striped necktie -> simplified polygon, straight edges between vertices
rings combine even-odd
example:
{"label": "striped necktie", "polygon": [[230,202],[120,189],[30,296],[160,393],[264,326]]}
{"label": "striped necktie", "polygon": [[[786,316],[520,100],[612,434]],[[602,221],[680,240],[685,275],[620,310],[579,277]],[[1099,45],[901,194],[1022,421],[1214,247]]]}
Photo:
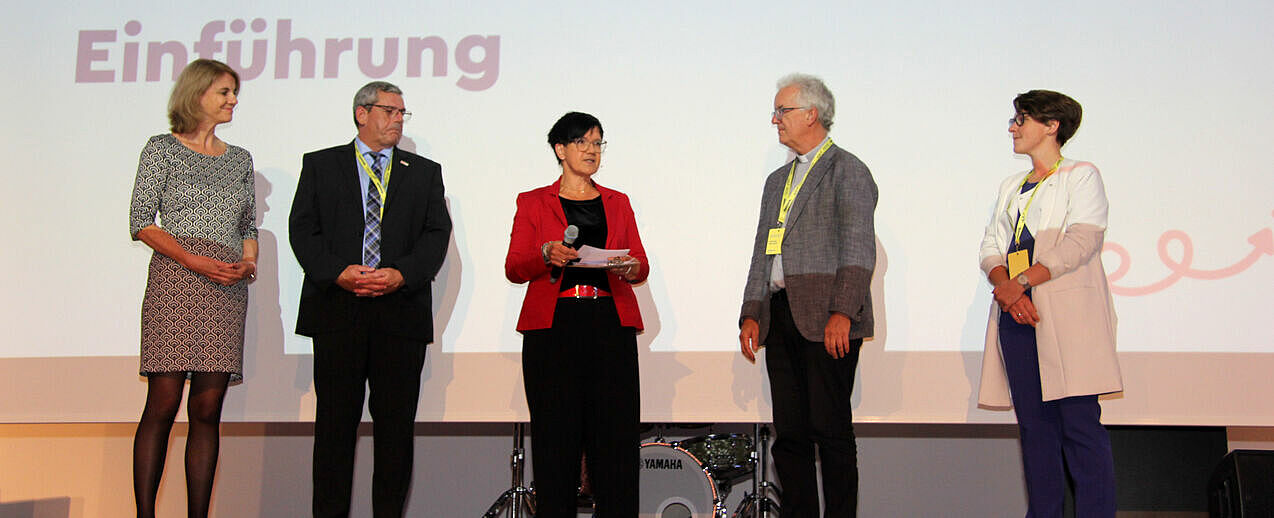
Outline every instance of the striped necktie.
{"label": "striped necktie", "polygon": [[[366,198],[365,217],[365,228],[363,240],[363,264],[372,267],[378,267],[381,257],[381,210],[383,203],[378,190],[374,182],[369,181]],[[382,180],[382,172],[380,164],[381,155],[374,152],[368,152],[368,157],[373,172],[377,180]]]}

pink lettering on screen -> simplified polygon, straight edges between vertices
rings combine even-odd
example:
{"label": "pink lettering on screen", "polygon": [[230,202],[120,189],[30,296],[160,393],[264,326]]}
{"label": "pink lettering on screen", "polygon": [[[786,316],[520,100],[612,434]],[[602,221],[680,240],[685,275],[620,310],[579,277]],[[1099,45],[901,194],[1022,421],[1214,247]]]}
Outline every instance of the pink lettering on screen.
{"label": "pink lettering on screen", "polygon": [[[1237,259],[1230,265],[1214,269],[1201,269],[1193,267],[1194,249],[1192,239],[1182,230],[1168,230],[1161,235],[1156,246],[1160,260],[1169,270],[1168,275],[1157,281],[1143,286],[1127,286],[1116,284],[1129,272],[1132,263],[1130,255],[1126,248],[1116,243],[1110,242],[1105,243],[1103,253],[1109,252],[1119,257],[1119,265],[1108,276],[1112,294],[1124,296],[1141,296],[1159,292],[1164,290],[1185,278],[1201,280],[1217,280],[1235,276],[1248,269],[1264,256],[1274,255],[1274,232],[1269,227],[1253,233],[1247,240],[1251,248],[1247,253]],[[1180,247],[1180,257],[1174,259],[1171,248],[1174,243]]]}
{"label": "pink lettering on screen", "polygon": [[277,80],[317,78],[322,67],[321,78],[332,79],[353,75],[376,79],[400,74],[409,78],[426,76],[440,79],[457,70],[455,86],[468,91],[482,91],[493,87],[499,78],[501,38],[497,35],[466,35],[451,45],[442,35],[408,36],[313,38],[297,34],[291,19],[276,19],[272,31],[266,19],[255,18],[250,21],[241,19],[206,21],[191,44],[183,39],[149,38],[143,34],[143,24],[135,19],[125,23],[123,33],[114,29],[88,29],[79,31],[76,46],[75,83],[150,82],[173,80],[189,61],[196,58],[219,59],[235,69],[244,82],[264,77]]}

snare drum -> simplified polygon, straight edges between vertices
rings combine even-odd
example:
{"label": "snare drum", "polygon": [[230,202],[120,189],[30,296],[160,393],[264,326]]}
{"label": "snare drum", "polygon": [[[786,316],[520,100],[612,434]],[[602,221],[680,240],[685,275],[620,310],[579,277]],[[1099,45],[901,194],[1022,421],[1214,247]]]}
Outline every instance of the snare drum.
{"label": "snare drum", "polygon": [[667,443],[648,443],[640,445],[640,466],[639,518],[713,518],[717,497],[716,484],[695,456],[683,448]]}
{"label": "snare drum", "polygon": [[752,458],[753,449],[753,438],[746,434],[710,434],[681,441],[675,444],[691,453],[704,465],[706,470],[717,480],[732,482],[753,475],[755,462]]}

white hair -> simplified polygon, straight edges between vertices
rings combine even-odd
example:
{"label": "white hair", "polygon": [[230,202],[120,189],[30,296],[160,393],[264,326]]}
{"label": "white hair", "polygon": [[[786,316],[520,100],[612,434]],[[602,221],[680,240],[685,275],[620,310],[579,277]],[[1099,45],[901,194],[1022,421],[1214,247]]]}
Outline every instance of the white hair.
{"label": "white hair", "polygon": [[796,101],[803,106],[811,107],[817,110],[819,121],[825,129],[830,129],[833,123],[835,111],[835,103],[833,95],[820,78],[812,75],[798,73],[794,73],[783,77],[777,83],[777,88],[781,90],[790,86],[797,86],[797,92]]}

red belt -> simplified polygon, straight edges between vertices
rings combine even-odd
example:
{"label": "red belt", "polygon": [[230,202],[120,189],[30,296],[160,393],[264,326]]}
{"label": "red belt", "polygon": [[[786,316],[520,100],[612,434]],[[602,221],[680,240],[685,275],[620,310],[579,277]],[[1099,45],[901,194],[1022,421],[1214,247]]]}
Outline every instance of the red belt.
{"label": "red belt", "polygon": [[590,285],[577,285],[560,292],[558,298],[568,298],[595,299],[601,297],[611,297],[610,293]]}

